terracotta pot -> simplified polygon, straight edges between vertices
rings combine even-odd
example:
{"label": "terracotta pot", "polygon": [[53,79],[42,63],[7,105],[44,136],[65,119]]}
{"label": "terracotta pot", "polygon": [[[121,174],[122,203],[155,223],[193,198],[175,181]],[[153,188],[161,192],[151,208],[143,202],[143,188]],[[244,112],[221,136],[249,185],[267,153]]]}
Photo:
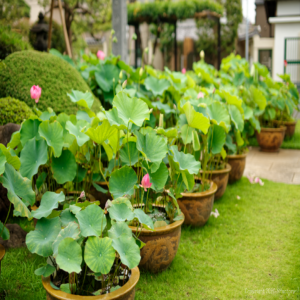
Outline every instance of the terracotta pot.
{"label": "terracotta pot", "polygon": [[246,158],[247,154],[241,154],[239,155],[229,155],[227,156],[228,160],[228,164],[231,166],[231,170],[229,174],[229,183],[231,184],[241,179],[243,175],[246,163]]}
{"label": "terracotta pot", "polygon": [[189,225],[200,227],[205,225],[209,218],[211,213],[214,201],[214,196],[217,190],[217,184],[211,181],[210,189],[204,192],[192,193],[182,193],[182,198],[178,199],[178,203],[181,210],[184,214],[185,218],[184,224]]}
{"label": "terracotta pot", "polygon": [[161,272],[167,269],[172,262],[176,255],[180,240],[181,232],[181,226],[185,220],[183,219],[166,226],[155,228],[155,231],[152,231],[131,226],[130,227],[133,233],[141,232],[138,238],[146,244],[141,250],[141,260],[139,266],[140,269],[149,271],[153,273]]}
{"label": "terracotta pot", "polygon": [[[94,196],[96,200],[100,201],[100,206],[103,210],[105,207],[105,203],[106,205],[107,200],[111,200],[113,199],[110,193],[109,192],[106,194],[98,191],[93,187],[95,186],[91,186],[89,193]],[[108,190],[108,186],[106,182],[95,182],[103,188],[107,190]]]}
{"label": "terracotta pot", "polygon": [[0,243],[0,275],[1,273],[1,262],[3,259],[5,255],[5,249]]}
{"label": "terracotta pot", "polygon": [[73,295],[66,293],[62,291],[53,289],[50,284],[50,277],[42,277],[42,283],[47,295],[47,300],[104,300],[110,300],[114,299],[123,300],[134,300],[135,296],[135,287],[140,277],[140,273],[138,267],[136,267],[131,270],[131,276],[128,282],[123,286],[117,290],[108,294],[97,296],[83,296]]}
{"label": "terracotta pot", "polygon": [[[222,197],[226,190],[228,182],[229,176],[229,174],[231,170],[231,166],[228,164],[226,164],[226,168],[221,170],[216,170],[208,172],[212,174],[211,179],[212,181],[216,183],[218,188],[216,194],[215,192],[215,196],[214,200],[217,200]],[[202,173],[202,171],[199,172]]]}
{"label": "terracotta pot", "polygon": [[285,138],[287,139],[291,139],[293,136],[294,135],[297,122],[295,121],[279,121],[275,120],[274,123],[278,125],[281,124],[285,127],[286,127]]}
{"label": "terracotta pot", "polygon": [[261,132],[260,133],[256,132],[256,137],[259,145],[262,152],[278,152],[281,145],[284,139],[286,128],[287,127],[282,126],[279,128],[261,128]]}

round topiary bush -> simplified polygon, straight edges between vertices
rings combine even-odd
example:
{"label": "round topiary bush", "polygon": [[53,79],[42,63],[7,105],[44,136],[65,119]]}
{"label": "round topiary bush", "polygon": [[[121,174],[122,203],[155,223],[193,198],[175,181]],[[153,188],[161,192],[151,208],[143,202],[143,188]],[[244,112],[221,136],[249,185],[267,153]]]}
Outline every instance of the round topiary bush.
{"label": "round topiary bush", "polygon": [[[4,60],[5,68],[0,69],[0,97],[6,97],[10,96],[25,102],[30,107],[35,106],[35,101],[30,96],[30,88],[34,85],[39,85],[42,89],[41,97],[37,106],[41,110],[46,110],[49,106],[57,113],[65,112],[66,114],[76,113],[77,109],[77,105],[70,100],[66,93],[71,93],[72,89],[84,92],[89,91],[90,89],[78,71],[68,63],[56,56],[47,53],[35,51],[22,51],[11,54]],[[100,108],[100,102],[96,97],[92,109],[97,112]]]}
{"label": "round topiary bush", "polygon": [[0,101],[0,126],[5,125],[9,123],[21,124],[22,123],[24,119],[28,119],[31,115],[35,115],[31,109],[30,109],[26,103],[10,97],[5,97],[7,98],[1,98]]}
{"label": "round topiary bush", "polygon": [[10,26],[0,25],[0,59],[2,60],[12,53],[19,51],[32,49],[30,44],[26,41],[24,41],[22,35],[12,31]]}

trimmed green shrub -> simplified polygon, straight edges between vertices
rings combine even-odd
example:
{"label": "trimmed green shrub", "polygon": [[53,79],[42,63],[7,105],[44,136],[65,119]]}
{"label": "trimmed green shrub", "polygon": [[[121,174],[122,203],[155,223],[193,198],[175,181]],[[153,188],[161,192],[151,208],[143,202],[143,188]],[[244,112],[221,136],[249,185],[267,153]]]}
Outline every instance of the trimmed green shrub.
{"label": "trimmed green shrub", "polygon": [[24,121],[23,120],[28,118],[32,115],[35,115],[31,109],[29,108],[27,104],[11,97],[6,97],[8,98],[1,98],[0,101],[0,126],[10,123],[20,124]]}
{"label": "trimmed green shrub", "polygon": [[[30,88],[34,85],[39,85],[42,89],[41,97],[37,106],[41,110],[45,110],[51,106],[56,113],[64,112],[68,114],[74,113],[78,110],[77,105],[70,100],[66,93],[71,93],[72,89],[78,90],[84,92],[91,91],[87,84],[76,69],[60,58],[51,54],[35,51],[21,51],[8,56],[4,61],[6,67],[0,70],[0,97],[5,97],[10,96],[25,102],[30,107],[35,106],[35,101],[30,96]],[[96,113],[100,108],[100,102],[96,97],[92,108]]]}
{"label": "trimmed green shrub", "polygon": [[4,59],[9,55],[17,51],[28,50],[32,49],[30,44],[28,42],[24,41],[22,35],[12,31],[10,26],[6,26],[2,25],[0,27],[0,59]]}

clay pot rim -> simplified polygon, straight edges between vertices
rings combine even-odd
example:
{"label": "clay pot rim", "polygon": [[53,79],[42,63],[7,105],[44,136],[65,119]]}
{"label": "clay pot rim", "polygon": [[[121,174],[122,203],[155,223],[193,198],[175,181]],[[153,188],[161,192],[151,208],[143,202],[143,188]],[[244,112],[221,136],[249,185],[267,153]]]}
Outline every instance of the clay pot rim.
{"label": "clay pot rim", "polygon": [[198,198],[204,198],[208,196],[210,196],[216,193],[218,188],[217,184],[215,182],[211,181],[211,186],[209,190],[203,192],[191,193],[182,193],[182,196],[185,197],[189,198],[189,197],[193,198],[197,197]]}
{"label": "clay pot rim", "polygon": [[4,246],[0,244],[0,262],[4,257],[6,252]]}
{"label": "clay pot rim", "polygon": [[261,132],[259,133],[257,131],[257,134],[263,133],[262,132],[262,131],[267,132],[281,132],[286,131],[287,128],[284,126],[280,126],[280,128],[263,128],[262,126],[261,131]]}
{"label": "clay pot rim", "polygon": [[227,155],[228,158],[232,159],[236,159],[245,158],[248,154],[249,153],[246,153],[242,154],[237,154],[231,155]]}
{"label": "clay pot rim", "polygon": [[154,235],[159,235],[173,231],[182,225],[185,219],[183,212],[182,214],[183,218],[184,219],[173,222],[173,223],[166,226],[159,227],[154,229],[154,231],[148,230],[144,228],[141,229],[134,226],[129,226],[130,229],[134,232],[142,232],[139,234],[146,235],[150,235],[156,236]]}
{"label": "clay pot rim", "polygon": [[60,290],[56,290],[51,287],[50,282],[50,276],[46,278],[42,276],[42,283],[45,290],[52,296],[58,298],[56,299],[65,300],[99,300],[118,299],[123,295],[124,295],[134,289],[136,285],[139,280],[140,274],[139,267],[134,267],[136,268],[131,269],[131,276],[128,282],[123,286],[117,290],[108,294],[96,296],[86,296],[72,295],[64,292]]}
{"label": "clay pot rim", "polygon": [[[231,171],[231,167],[230,164],[227,163],[226,166],[226,168],[219,170],[207,171],[209,170],[205,171],[208,173],[215,174],[225,174],[230,172]],[[202,173],[202,170],[200,170],[200,173]]]}
{"label": "clay pot rim", "polygon": [[284,125],[296,125],[297,123],[297,121],[284,121],[274,120],[273,122],[277,124],[281,124],[280,123]]}

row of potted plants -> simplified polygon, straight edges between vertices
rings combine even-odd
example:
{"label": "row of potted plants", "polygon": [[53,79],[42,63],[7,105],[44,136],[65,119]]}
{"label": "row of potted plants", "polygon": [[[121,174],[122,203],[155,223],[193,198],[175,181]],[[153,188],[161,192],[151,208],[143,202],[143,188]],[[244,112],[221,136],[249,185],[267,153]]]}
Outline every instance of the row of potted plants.
{"label": "row of potted plants", "polygon": [[[185,73],[155,70],[149,66],[134,70],[115,57],[98,59],[93,56],[85,57],[78,67],[86,79],[104,98],[107,107],[96,114],[91,109],[94,99],[92,94],[73,91],[69,95],[70,101],[77,103],[79,108],[77,115],[57,114],[50,108],[43,112],[35,109],[36,115],[23,122],[20,131],[14,133],[7,148],[0,144],[0,182],[7,190],[14,215],[35,220],[35,230],[27,235],[26,243],[29,251],[47,258],[47,264],[34,272],[43,276],[43,284],[50,299],[70,299],[70,294],[101,300],[106,293],[112,299],[133,299],[135,286],[139,277],[138,267],[156,273],[164,270],[170,265],[177,252],[183,223],[202,227],[210,217],[214,201],[224,194],[228,179],[233,182],[242,176],[247,148],[247,138],[256,131],[260,131],[260,116],[269,110],[262,91],[263,79],[269,83],[270,78],[262,72],[260,65],[255,66],[254,72],[260,72],[256,83],[240,58],[232,56],[224,60],[220,73],[202,61],[194,64],[194,71]],[[0,237],[9,239],[9,231],[0,221]],[[31,93],[38,106],[41,90],[34,86]]]}

